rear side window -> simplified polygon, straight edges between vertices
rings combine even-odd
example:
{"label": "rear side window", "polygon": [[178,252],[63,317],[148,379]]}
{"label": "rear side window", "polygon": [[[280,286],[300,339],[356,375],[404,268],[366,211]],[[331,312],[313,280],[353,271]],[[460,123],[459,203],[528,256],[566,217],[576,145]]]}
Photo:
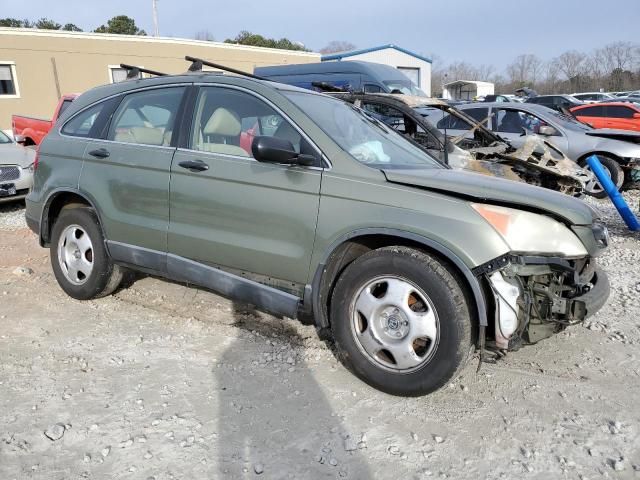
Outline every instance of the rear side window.
{"label": "rear side window", "polygon": [[107,139],[120,142],[159,146],[170,146],[173,134],[173,127],[185,87],[172,87],[143,91],[126,95],[113,117]]}
{"label": "rear side window", "polygon": [[64,100],[61,106],[60,107],[58,114],[58,118],[61,117],[65,110],[71,105],[72,101],[72,100],[68,99],[70,100]]}
{"label": "rear side window", "polygon": [[629,108],[622,106],[606,106],[607,117],[618,118],[625,118],[629,119],[633,118],[635,111]]}
{"label": "rear side window", "polygon": [[100,126],[103,122],[99,121],[102,115],[108,114],[108,111],[113,102],[106,101],[97,104],[87,109],[75,116],[64,125],[61,131],[63,134],[72,136],[81,137],[99,138],[100,134]]}
{"label": "rear side window", "polygon": [[604,111],[604,107],[600,106],[595,106],[591,107],[587,107],[578,110],[574,112],[576,116],[599,117],[605,116]]}
{"label": "rear side window", "polygon": [[472,108],[464,110],[464,114],[465,113],[473,118],[478,122],[484,122],[483,124],[486,128],[488,125],[487,120],[488,114],[488,108]]}

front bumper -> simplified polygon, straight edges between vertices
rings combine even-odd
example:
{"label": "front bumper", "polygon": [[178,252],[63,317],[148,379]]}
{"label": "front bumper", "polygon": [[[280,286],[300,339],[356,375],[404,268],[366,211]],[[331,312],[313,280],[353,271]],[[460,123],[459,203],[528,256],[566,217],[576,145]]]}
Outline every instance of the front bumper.
{"label": "front bumper", "polygon": [[596,313],[607,301],[610,291],[610,287],[607,275],[595,262],[591,257],[571,260],[549,257],[533,257],[510,255],[502,259],[491,272],[484,272],[489,292],[493,293],[494,321],[492,327],[496,347],[504,350],[513,349],[524,343],[535,343],[571,325],[579,323]]}
{"label": "front bumper", "polygon": [[15,175],[7,178],[0,177],[0,204],[22,200],[26,197],[33,184],[33,171],[28,168],[22,168],[15,165],[0,165],[0,171],[6,167],[13,169],[17,169],[18,174],[16,179]]}

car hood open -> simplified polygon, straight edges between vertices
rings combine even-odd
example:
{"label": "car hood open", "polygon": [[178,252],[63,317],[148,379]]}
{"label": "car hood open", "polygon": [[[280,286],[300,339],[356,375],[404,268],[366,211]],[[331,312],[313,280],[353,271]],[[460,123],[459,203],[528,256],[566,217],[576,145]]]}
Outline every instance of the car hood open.
{"label": "car hood open", "polygon": [[381,169],[388,182],[422,188],[475,201],[497,204],[530,210],[542,211],[564,219],[573,225],[591,225],[597,216],[594,210],[581,201],[572,197],[546,189],[525,184],[477,174],[468,172],[445,169]]}

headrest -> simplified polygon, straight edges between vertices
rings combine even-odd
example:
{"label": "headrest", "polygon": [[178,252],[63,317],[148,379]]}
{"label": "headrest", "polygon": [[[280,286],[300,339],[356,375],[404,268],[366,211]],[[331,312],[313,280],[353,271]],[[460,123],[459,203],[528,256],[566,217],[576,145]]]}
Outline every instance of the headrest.
{"label": "headrest", "polygon": [[241,132],[241,123],[237,114],[224,108],[220,107],[214,111],[204,128],[203,134],[209,135],[232,136],[238,136]]}

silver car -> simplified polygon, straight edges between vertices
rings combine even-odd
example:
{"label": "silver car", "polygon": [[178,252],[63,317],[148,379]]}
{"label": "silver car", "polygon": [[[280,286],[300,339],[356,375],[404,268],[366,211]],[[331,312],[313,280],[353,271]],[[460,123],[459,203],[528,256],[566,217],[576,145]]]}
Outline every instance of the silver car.
{"label": "silver car", "polygon": [[[640,178],[640,132],[609,129],[596,129],[578,121],[574,118],[540,105],[525,103],[521,104],[511,103],[475,103],[457,107],[479,121],[483,121],[493,131],[511,143],[517,149],[525,143],[527,135],[534,134],[540,135],[580,165],[585,167],[587,157],[595,153],[619,189],[626,183],[638,182]],[[586,187],[589,193],[599,198],[603,198],[607,195],[596,181]]]}
{"label": "silver car", "polygon": [[36,154],[35,150],[21,146],[0,130],[0,203],[15,201],[24,199],[32,186],[33,182],[34,163]]}

